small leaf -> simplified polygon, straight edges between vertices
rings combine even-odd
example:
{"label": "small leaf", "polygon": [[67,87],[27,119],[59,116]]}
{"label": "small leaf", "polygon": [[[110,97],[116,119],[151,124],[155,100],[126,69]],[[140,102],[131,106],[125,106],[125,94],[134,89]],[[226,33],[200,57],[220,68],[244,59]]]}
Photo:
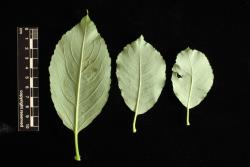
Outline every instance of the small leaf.
{"label": "small leaf", "polygon": [[54,105],[59,116],[62,120],[65,126],[72,130],[74,133],[75,140],[76,160],[80,161],[80,156],[78,146],[78,133],[90,124],[96,116],[100,113],[108,98],[108,91],[109,93],[111,78],[110,80],[111,63],[106,44],[97,31],[96,27],[87,14],[80,23],[75,26],[63,36],[56,46],[54,53],[51,60],[49,69],[51,94]]}
{"label": "small leaf", "polygon": [[123,51],[119,54],[116,62],[117,64],[117,69],[116,74],[118,78],[118,82],[121,93],[124,99],[126,104],[131,110],[135,112],[133,124],[133,132],[136,133],[136,121],[137,115],[142,114],[148,111],[155,104],[158,99],[163,88],[165,83],[165,73],[166,67],[165,62],[159,52],[153,48],[150,44],[144,41],[143,36],[140,37],[140,38],[125,47]]}
{"label": "small leaf", "polygon": [[186,125],[190,125],[189,118],[189,109],[190,109],[196,106],[205,98],[213,83],[214,75],[211,67],[206,57],[202,52],[188,48],[180,52],[177,56],[176,62],[172,69],[173,73],[172,74],[172,79],[173,89],[175,94],[180,101],[187,109]]}

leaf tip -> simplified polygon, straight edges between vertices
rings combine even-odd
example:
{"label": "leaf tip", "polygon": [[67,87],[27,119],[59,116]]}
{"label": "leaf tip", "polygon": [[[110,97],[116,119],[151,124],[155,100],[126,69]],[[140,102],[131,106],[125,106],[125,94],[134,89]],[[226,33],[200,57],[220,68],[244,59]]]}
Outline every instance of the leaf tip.
{"label": "leaf tip", "polygon": [[188,51],[192,50],[189,46],[184,50]]}
{"label": "leaf tip", "polygon": [[144,40],[144,36],[141,34],[139,38],[139,39]]}
{"label": "leaf tip", "polygon": [[140,44],[144,43],[145,42],[144,37],[142,34],[140,36],[136,41]]}
{"label": "leaf tip", "polygon": [[86,9],[86,16],[83,18],[86,18],[86,21],[91,21],[90,17],[89,16],[89,11],[90,10]]}

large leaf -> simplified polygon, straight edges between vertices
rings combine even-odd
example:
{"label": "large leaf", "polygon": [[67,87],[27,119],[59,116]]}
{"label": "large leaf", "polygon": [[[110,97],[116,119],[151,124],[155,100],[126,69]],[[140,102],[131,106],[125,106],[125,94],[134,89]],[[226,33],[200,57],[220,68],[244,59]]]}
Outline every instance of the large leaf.
{"label": "large leaf", "polygon": [[172,69],[173,73],[172,74],[172,79],[173,89],[175,94],[180,101],[187,109],[186,125],[190,125],[189,118],[189,109],[190,109],[196,106],[205,98],[213,83],[214,75],[211,67],[205,55],[201,52],[188,48],[180,52],[177,56],[176,62]]}
{"label": "large leaf", "polygon": [[137,115],[142,114],[148,111],[156,102],[159,97],[163,87],[165,83],[165,73],[166,67],[165,62],[158,51],[153,48],[150,44],[144,41],[143,36],[140,37],[140,38],[125,47],[123,51],[119,54],[116,62],[117,64],[117,68],[116,75],[117,73],[119,87],[121,91],[122,96],[124,99],[126,104],[131,110],[135,112],[133,124],[133,132],[136,133],[136,127],[135,127]]}
{"label": "large leaf", "polygon": [[78,133],[92,122],[95,117],[100,113],[108,98],[108,93],[110,86],[111,78],[110,80],[111,63],[106,44],[97,31],[96,27],[87,14],[80,23],[73,27],[72,29],[62,36],[55,49],[54,54],[52,57],[49,69],[50,75],[50,84],[52,99],[57,112],[59,116],[62,120],[65,126],[72,130],[75,136],[75,146],[76,154],[75,159],[80,160],[78,145]]}

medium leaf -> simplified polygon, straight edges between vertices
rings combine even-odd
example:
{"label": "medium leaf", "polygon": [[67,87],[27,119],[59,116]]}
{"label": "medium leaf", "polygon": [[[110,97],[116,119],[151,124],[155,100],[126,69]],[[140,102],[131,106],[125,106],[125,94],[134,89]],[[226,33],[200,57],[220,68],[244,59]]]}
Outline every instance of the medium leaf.
{"label": "medium leaf", "polygon": [[74,133],[75,140],[76,160],[80,161],[80,156],[78,146],[78,133],[92,122],[95,117],[100,113],[108,98],[108,91],[109,93],[111,78],[110,80],[111,63],[106,44],[97,31],[96,27],[87,14],[80,23],[73,27],[72,29],[62,36],[56,47],[50,63],[49,71],[50,73],[50,82],[51,94],[54,105],[59,116],[62,120],[65,126],[72,130]]}
{"label": "medium leaf", "polygon": [[153,48],[150,44],[144,41],[143,36],[140,37],[140,38],[125,47],[123,51],[119,54],[116,62],[117,64],[117,69],[116,74],[118,78],[118,82],[121,93],[124,99],[126,104],[131,110],[135,112],[133,124],[133,132],[136,133],[136,121],[137,115],[142,114],[148,111],[156,102],[160,95],[165,83],[165,73],[166,67],[165,62],[158,51]]}
{"label": "medium leaf", "polygon": [[187,109],[186,125],[190,125],[189,118],[189,109],[190,109],[196,106],[205,98],[213,83],[214,75],[211,67],[206,57],[202,52],[188,48],[180,52],[177,56],[176,62],[172,69],[173,73],[172,74],[172,79],[173,89],[175,94],[180,101]]}

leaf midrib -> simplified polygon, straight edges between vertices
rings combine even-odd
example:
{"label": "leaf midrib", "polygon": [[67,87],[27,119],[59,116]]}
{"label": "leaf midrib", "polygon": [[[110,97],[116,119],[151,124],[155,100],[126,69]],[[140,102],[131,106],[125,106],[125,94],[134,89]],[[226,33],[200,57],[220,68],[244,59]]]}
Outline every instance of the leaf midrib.
{"label": "leaf midrib", "polygon": [[[189,111],[190,107],[190,101],[192,94],[193,80],[193,72],[192,65],[190,60],[190,56],[188,54],[189,65],[190,63],[191,73],[190,71],[191,75],[191,81],[190,85],[188,99],[187,108]],[[194,54],[193,52],[192,54]]]}
{"label": "leaf midrib", "polygon": [[139,50],[138,48],[139,52],[138,50],[139,54],[139,79],[138,88],[137,97],[135,109],[135,113],[133,123],[133,132],[135,133],[137,131],[136,128],[136,121],[138,113],[140,100],[141,83],[141,51],[140,53],[141,47],[141,43],[139,43]]}
{"label": "leaf midrib", "polygon": [[83,39],[81,50],[80,65],[79,73],[78,77],[77,88],[77,98],[76,105],[75,116],[74,129],[74,133],[77,134],[78,132],[78,123],[79,107],[80,96],[81,84],[82,71],[83,63],[82,61],[84,52],[85,41],[85,37],[86,33],[87,25],[86,25],[84,30]]}
{"label": "leaf midrib", "polygon": [[138,113],[140,99],[141,85],[141,55],[140,48],[141,50],[141,45],[140,43],[139,52],[139,76],[138,91],[137,98],[136,109],[135,111],[137,116]]}

